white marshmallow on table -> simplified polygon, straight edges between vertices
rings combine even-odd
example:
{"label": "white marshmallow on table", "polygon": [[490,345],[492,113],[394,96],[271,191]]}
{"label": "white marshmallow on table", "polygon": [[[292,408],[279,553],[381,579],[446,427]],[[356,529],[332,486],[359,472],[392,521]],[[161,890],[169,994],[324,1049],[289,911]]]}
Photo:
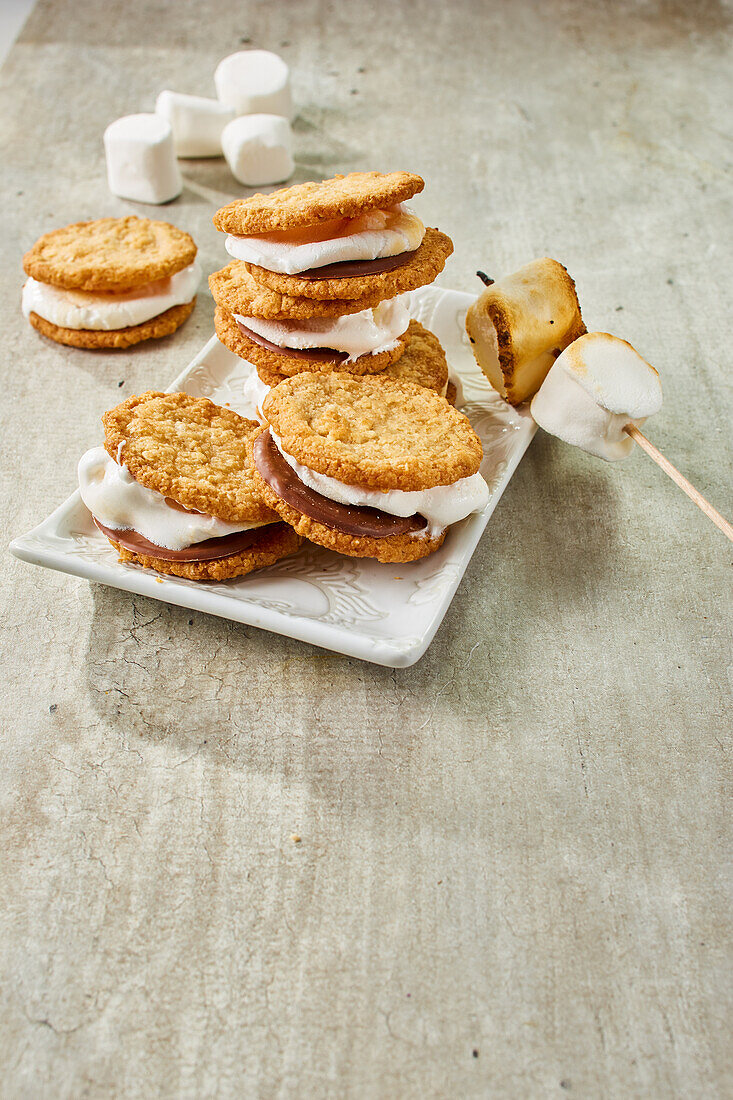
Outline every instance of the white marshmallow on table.
{"label": "white marshmallow on table", "polygon": [[179,157],[188,158],[222,156],[221,135],[225,125],[235,117],[235,111],[217,100],[165,90],[160,92],[156,100],[155,113],[166,119],[172,128],[175,154]]}
{"label": "white marshmallow on table", "polygon": [[109,190],[119,197],[145,203],[160,204],[170,201],[180,194],[183,185],[174,150],[171,125],[158,114],[138,114],[123,117],[111,123],[105,130],[104,139]]}
{"label": "white marshmallow on table", "polygon": [[607,461],[623,458],[633,450],[634,441],[624,430],[626,425],[642,426],[646,418],[658,412],[662,405],[662,391],[658,372],[625,341],[602,331],[580,336],[559,355],[531,403],[531,415],[544,430]]}
{"label": "white marshmallow on table", "polygon": [[222,149],[230,169],[237,180],[247,186],[254,187],[284,182],[292,175],[295,166],[292,154],[293,139],[289,122],[283,117],[270,114],[242,115],[227,124],[222,134]]}
{"label": "white marshmallow on table", "polygon": [[237,52],[223,59],[216,69],[214,79],[218,98],[224,105],[233,109],[237,115],[266,113],[280,115],[291,121],[294,116],[288,65],[276,54],[262,50],[248,50]]}

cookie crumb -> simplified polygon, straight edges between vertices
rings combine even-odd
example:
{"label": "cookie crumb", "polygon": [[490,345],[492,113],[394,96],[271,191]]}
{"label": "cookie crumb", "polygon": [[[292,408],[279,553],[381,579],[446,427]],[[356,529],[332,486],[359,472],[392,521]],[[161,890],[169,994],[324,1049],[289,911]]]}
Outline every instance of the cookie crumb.
{"label": "cookie crumb", "polygon": [[162,578],[158,577],[156,577],[155,580],[156,583],[160,584],[164,583]]}
{"label": "cookie crumb", "polygon": [[487,286],[492,285],[495,281],[494,279],[488,276],[484,271],[478,270],[476,273],[477,277]]}
{"label": "cookie crumb", "polygon": [[121,388],[124,384],[124,380],[122,380],[118,382],[118,388]]}
{"label": "cookie crumb", "polygon": [[49,711],[50,713],[54,713],[57,709],[58,704],[53,704],[49,706]]}
{"label": "cookie crumb", "polygon": [[472,1056],[475,1060],[479,1057],[479,1053],[478,1049],[474,1048],[472,1051]]}
{"label": "cookie crumb", "polygon": [[300,844],[301,842],[301,836],[297,834],[291,834],[290,840],[291,838],[292,843],[296,844]]}

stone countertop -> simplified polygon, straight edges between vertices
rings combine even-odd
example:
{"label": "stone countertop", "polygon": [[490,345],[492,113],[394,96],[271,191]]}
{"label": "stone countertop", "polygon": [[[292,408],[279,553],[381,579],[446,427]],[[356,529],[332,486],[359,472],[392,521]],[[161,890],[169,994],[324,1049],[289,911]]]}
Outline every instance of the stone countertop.
{"label": "stone countertop", "polygon": [[[3,558],[2,810],[1,1042],[6,1097],[547,1097],[722,1097],[732,1068],[726,1025],[729,818],[724,812],[730,732],[731,546],[641,453],[611,467],[539,433],[498,507],[432,647],[416,667],[395,671]],[[21,254],[44,231],[83,218],[153,210],[114,199],[105,186],[101,133],[113,117],[151,108],[161,87],[212,95],[215,63],[242,44],[275,49],[291,63],[298,107],[296,181],[357,169],[408,167],[427,178],[419,209],[456,241],[442,284],[477,291],[476,268],[500,275],[544,253],[562,260],[576,279],[588,326],[625,336],[662,372],[666,405],[647,433],[723,513],[731,516],[730,251],[730,5],[580,0],[327,3],[41,0],[0,73],[2,172],[2,528],[6,545],[69,495],[79,454],[99,439],[99,414],[129,393],[167,385],[212,333],[213,301],[203,293],[191,321],[174,337],[110,355],[63,348],[40,339],[20,317]],[[242,190],[221,161],[184,163],[185,193],[159,215],[193,232],[207,272],[226,262],[211,212]]]}

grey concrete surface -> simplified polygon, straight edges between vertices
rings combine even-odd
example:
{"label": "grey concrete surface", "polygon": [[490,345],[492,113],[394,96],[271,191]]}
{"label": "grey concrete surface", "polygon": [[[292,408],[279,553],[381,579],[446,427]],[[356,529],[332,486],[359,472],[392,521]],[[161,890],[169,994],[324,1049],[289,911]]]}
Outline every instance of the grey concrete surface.
{"label": "grey concrete surface", "polygon": [[[332,1098],[722,1097],[731,1095],[730,994],[730,545],[642,454],[612,468],[539,435],[502,500],[433,646],[417,667],[396,672],[4,559],[2,584],[0,1042],[3,1098],[201,1097]],[[299,180],[355,169],[405,167],[425,175],[424,218],[452,234],[457,248],[441,282],[476,290],[475,268],[501,274],[540,254],[559,257],[576,277],[588,325],[622,334],[662,371],[667,401],[648,434],[724,513],[731,514],[730,5],[713,3],[540,0],[364,3],[41,0],[0,73],[3,539],[27,530],[71,491],[78,454],[98,439],[100,412],[131,392],[169,382],[211,334],[213,305],[207,297],[175,338],[106,356],[46,344],[20,317],[21,254],[41,232],[77,219],[137,210],[106,190],[100,134],[113,117],[151,107],[162,86],[211,95],[214,64],[243,41],[282,52],[294,69]],[[209,272],[225,260],[210,214],[239,190],[220,161],[188,163],[184,196],[158,213],[193,232]]]}

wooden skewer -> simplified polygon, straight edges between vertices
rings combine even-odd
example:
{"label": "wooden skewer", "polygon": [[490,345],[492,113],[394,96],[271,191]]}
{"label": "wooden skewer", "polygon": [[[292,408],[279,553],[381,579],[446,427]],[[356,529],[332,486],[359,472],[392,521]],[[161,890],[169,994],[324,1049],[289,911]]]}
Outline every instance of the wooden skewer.
{"label": "wooden skewer", "polygon": [[649,456],[708,517],[733,543],[733,527],[664,456],[643,434],[634,424],[628,424],[624,429],[627,433]]}

